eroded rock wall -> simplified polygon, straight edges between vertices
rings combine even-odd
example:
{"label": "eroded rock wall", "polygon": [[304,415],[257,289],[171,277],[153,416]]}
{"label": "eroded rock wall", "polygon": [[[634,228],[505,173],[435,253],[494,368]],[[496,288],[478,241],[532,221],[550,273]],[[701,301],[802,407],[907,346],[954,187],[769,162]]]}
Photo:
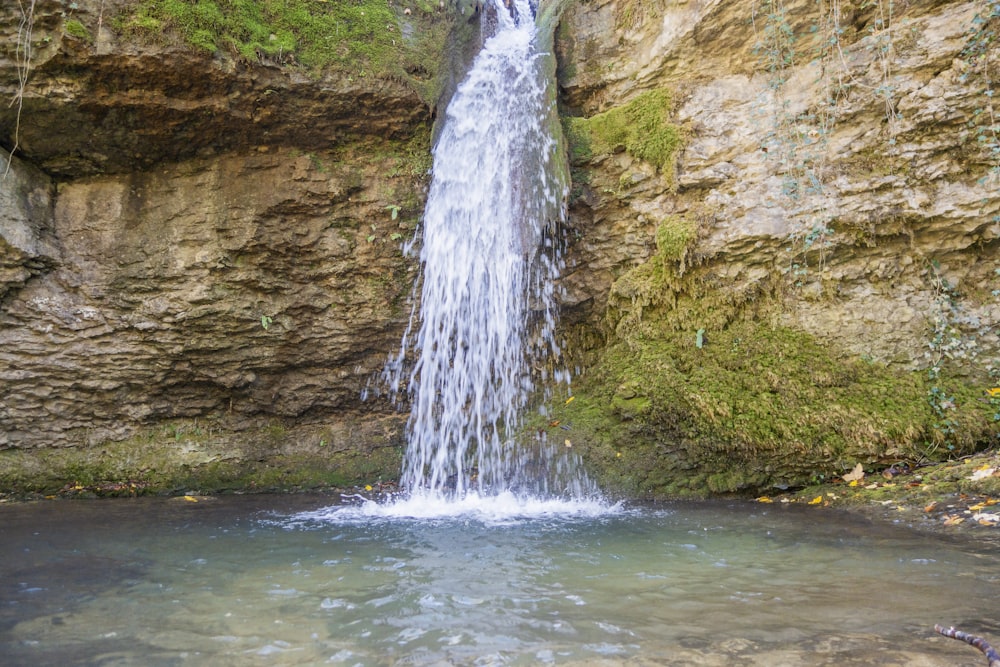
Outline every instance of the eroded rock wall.
{"label": "eroded rock wall", "polygon": [[[16,3],[0,10],[0,89],[17,103],[0,111],[0,145],[4,146],[0,187],[0,450],[7,450],[0,467],[4,481],[23,480],[25,469],[83,467],[139,479],[150,469],[224,462],[270,465],[276,457],[305,456],[317,469],[335,467],[336,453],[378,460],[325,478],[341,482],[392,475],[398,467],[402,416],[381,400],[362,401],[362,389],[398,344],[409,317],[416,259],[402,256],[401,245],[413,236],[423,205],[436,100],[428,98],[427,71],[418,67],[411,78],[319,70],[195,49],[176,36],[140,42],[116,31],[114,17],[129,3],[40,0],[32,5],[30,62],[23,61],[25,26]],[[400,28],[413,34],[431,23],[453,21],[445,11],[412,17],[399,8]],[[52,447],[99,453],[82,459],[71,453],[39,463]],[[132,465],[97,460],[109,448]],[[441,40],[434,57],[443,62],[447,45]],[[236,467],[218,474],[235,480]]]}
{"label": "eroded rock wall", "polygon": [[[997,64],[995,1],[580,0],[567,6],[556,36],[559,96],[572,152],[573,186],[562,289],[568,363],[581,371],[574,395],[550,412],[612,488],[635,494],[747,491],[795,484],[892,459],[938,457],[996,442],[988,388],[996,386],[1000,209],[991,97]],[[382,401],[361,402],[362,387],[397,344],[407,321],[416,261],[398,250],[421,216],[435,103],[428,78],[437,70],[446,89],[462,67],[411,62],[387,75],[305,70],[294,63],[200,50],[170,35],[140,42],[115,29],[126,2],[37,0],[32,26],[30,70],[24,67],[18,6],[0,8],[0,89],[18,104],[0,109],[0,146],[16,152],[0,188],[0,397],[0,467],[19,480],[60,463],[43,455],[52,447],[108,453],[107,476],[142,478],[145,470],[289,459],[304,454],[310,467],[339,454],[360,454],[366,476],[397,469],[402,416]],[[437,8],[394,5],[401,48],[418,39]],[[440,20],[468,20],[451,2]],[[95,462],[84,457],[59,473],[66,476]],[[440,45],[434,61],[462,61]]]}
{"label": "eroded rock wall", "polygon": [[388,206],[413,192],[398,190],[378,172],[393,160],[365,165],[365,156],[305,155],[285,150],[188,161],[122,177],[98,175],[58,185],[51,232],[59,241],[58,255],[47,256],[52,268],[30,279],[3,301],[5,446],[92,444],[126,435],[138,424],[224,413],[296,417],[358,407],[366,376],[380,365],[409,312],[404,303],[413,266],[402,259],[397,242],[411,216],[392,220]]}
{"label": "eroded rock wall", "polygon": [[[791,483],[834,474],[854,461],[931,456],[996,442],[992,400],[986,390],[997,384],[1000,269],[1000,175],[993,101],[998,57],[995,2],[757,2],[698,0],[683,2],[597,2],[574,3],[558,35],[561,98],[567,118],[592,119],[652,90],[668,91],[672,101],[665,114],[686,136],[671,169],[654,169],[622,145],[600,154],[577,154],[571,271],[564,280],[571,304],[585,322],[603,324],[609,343],[633,350],[624,360],[585,334],[578,348],[594,350],[595,410],[605,407],[622,435],[594,437],[620,457],[630,441],[660,442],[655,469],[622,483],[633,490],[678,489],[671,481],[685,475],[718,492]],[[883,381],[840,366],[858,361],[898,378],[908,388],[891,390],[917,411],[902,410],[860,390]],[[820,420],[840,412],[851,415],[822,433],[804,427],[810,413]],[[694,227],[681,249],[665,250],[663,239]],[[714,372],[728,387],[697,379],[691,364]],[[801,334],[822,347],[804,355]],[[783,426],[766,431],[749,426],[753,420]],[[797,369],[812,365],[817,372],[796,379]],[[826,390],[801,403],[809,388]],[[761,409],[775,399],[783,408]],[[759,384],[743,378],[770,377]]]}

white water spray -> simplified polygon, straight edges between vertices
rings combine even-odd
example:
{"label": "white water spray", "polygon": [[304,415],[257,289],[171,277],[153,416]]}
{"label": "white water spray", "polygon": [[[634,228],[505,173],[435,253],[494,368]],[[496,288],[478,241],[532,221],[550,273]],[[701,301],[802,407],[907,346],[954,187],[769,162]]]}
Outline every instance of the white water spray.
{"label": "white water spray", "polygon": [[[535,378],[547,383],[567,380],[563,372],[546,369],[556,361],[554,281],[562,265],[556,235],[565,214],[567,168],[552,94],[547,90],[547,54],[538,52],[534,12],[526,0],[515,0],[509,11],[501,0],[493,0],[483,12],[496,16],[496,25],[449,105],[442,132],[434,150],[433,176],[423,222],[420,327],[412,344],[415,360],[405,387],[412,408],[407,428],[408,445],[401,483],[413,497],[457,500],[470,496],[579,497],[595,493],[560,438],[559,446],[515,444],[521,413],[536,389]],[[385,376],[394,392],[403,392],[403,358],[411,346],[412,329],[407,331],[399,356],[389,362]]]}

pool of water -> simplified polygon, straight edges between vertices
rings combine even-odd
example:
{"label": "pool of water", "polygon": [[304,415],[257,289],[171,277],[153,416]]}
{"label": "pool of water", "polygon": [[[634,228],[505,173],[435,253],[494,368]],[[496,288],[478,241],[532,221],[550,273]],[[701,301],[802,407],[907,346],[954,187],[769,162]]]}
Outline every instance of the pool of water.
{"label": "pool of water", "polygon": [[251,496],[214,499],[133,499],[0,505],[0,662],[4,665],[600,665],[984,665],[983,655],[965,644],[934,635],[934,622],[1000,638],[1000,559],[993,551],[821,510],[736,503],[671,504],[525,516],[469,512],[439,517],[384,516],[317,496]]}

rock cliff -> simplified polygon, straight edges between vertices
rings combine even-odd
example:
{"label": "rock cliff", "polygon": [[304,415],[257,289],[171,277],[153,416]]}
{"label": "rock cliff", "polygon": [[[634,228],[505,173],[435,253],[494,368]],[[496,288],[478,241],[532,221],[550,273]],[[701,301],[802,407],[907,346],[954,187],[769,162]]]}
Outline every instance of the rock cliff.
{"label": "rock cliff", "polygon": [[[567,362],[580,370],[572,402],[549,407],[608,486],[631,494],[746,491],[791,485],[891,459],[936,458],[994,443],[998,371],[1000,163],[994,105],[999,10],[995,0],[933,2],[885,0],[579,0],[568,5],[556,34],[559,97],[572,153],[573,181],[562,287]],[[469,29],[472,6],[365,2],[345,25],[367,29],[328,54],[271,15],[227,32],[221,20],[166,13],[158,2],[36,0],[0,10],[0,90],[13,104],[0,110],[4,171],[0,194],[0,470],[7,485],[34,489],[65,481],[123,479],[206,484],[206,469],[231,484],[355,483],[397,471],[402,418],[389,404],[360,399],[365,383],[399,344],[417,265],[399,250],[421,217],[435,107],[463,59],[446,34]]]}
{"label": "rock cliff", "polygon": [[[394,23],[381,26],[398,46],[388,66],[355,56],[348,69],[334,62],[311,68],[264,54],[252,59],[222,48],[211,52],[186,43],[183,27],[163,20],[164,35],[141,35],[128,27],[137,20],[131,3],[36,1],[28,17],[14,3],[2,9],[0,79],[6,101],[0,116],[4,168],[0,233],[0,450],[6,450],[7,471],[63,469],[66,461],[93,470],[90,477],[148,477],[148,468],[230,461],[234,468],[219,473],[238,478],[239,463],[298,457],[342,482],[398,468],[400,414],[377,401],[363,406],[361,389],[399,341],[408,317],[415,262],[401,254],[401,243],[412,236],[422,209],[436,96],[448,85],[447,31],[466,23],[456,7],[390,11]],[[36,455],[54,448],[67,448],[55,463],[41,464]],[[117,453],[131,450],[132,463],[122,468]],[[347,465],[339,458],[373,460]]]}
{"label": "rock cliff", "polygon": [[[594,318],[606,314],[607,347],[595,346],[575,407],[556,412],[561,419],[577,419],[614,485],[650,493],[683,492],[688,488],[727,491],[802,483],[836,474],[858,461],[872,467],[892,460],[934,458],[996,442],[998,365],[1000,168],[995,102],[1000,7],[994,2],[898,2],[883,0],[811,2],[694,0],[686,2],[578,2],[565,12],[559,34],[560,88],[575,158],[575,197],[572,203],[575,269],[564,278],[571,304]],[[665,124],[672,124],[683,140],[661,167],[641,158],[628,133],[655,99]]]}

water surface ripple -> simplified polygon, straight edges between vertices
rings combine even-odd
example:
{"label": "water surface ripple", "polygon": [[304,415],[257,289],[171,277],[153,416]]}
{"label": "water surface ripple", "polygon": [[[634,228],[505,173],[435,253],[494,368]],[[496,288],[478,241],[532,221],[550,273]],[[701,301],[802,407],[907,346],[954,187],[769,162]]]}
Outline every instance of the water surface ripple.
{"label": "water surface ripple", "polygon": [[982,656],[969,646],[933,635],[933,623],[955,624],[996,639],[1000,575],[996,553],[835,514],[731,503],[683,504],[499,517],[473,513],[432,518],[364,516],[356,503],[338,507],[325,497],[238,497],[199,501],[149,499],[0,505],[0,654],[4,665],[613,665],[982,665]]}

